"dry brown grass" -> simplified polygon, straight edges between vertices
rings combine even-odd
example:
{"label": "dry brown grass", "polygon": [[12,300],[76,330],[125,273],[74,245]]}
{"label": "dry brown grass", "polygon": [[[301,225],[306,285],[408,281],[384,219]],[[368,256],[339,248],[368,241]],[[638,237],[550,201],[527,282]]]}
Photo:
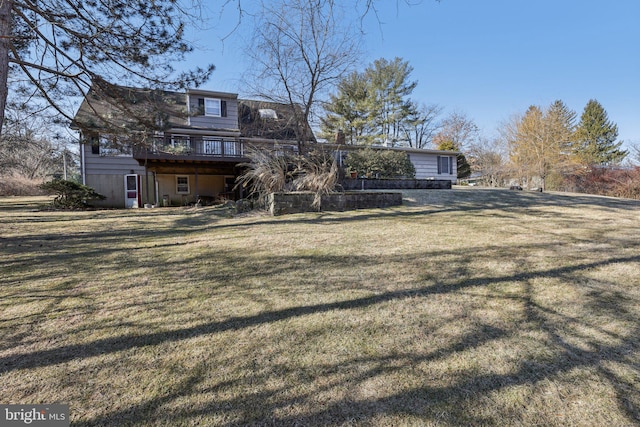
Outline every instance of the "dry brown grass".
{"label": "dry brown grass", "polygon": [[169,425],[637,425],[640,421],[640,203],[611,198],[474,189],[407,191],[404,207],[339,213],[314,213],[276,217],[254,214],[229,219],[216,208],[75,212],[38,212],[23,199],[0,199],[0,334],[0,402],[5,403],[69,403],[73,426]]}

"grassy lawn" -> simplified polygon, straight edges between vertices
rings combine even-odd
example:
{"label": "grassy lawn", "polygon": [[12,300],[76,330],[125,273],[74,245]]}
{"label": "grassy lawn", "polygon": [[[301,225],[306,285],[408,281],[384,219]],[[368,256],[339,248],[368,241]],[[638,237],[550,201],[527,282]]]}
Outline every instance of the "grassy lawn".
{"label": "grassy lawn", "polygon": [[471,188],[406,192],[403,207],[339,213],[316,213],[274,217],[253,213],[233,218],[216,208],[70,212],[39,211],[37,203],[17,198],[0,198],[0,403],[69,403],[73,426],[290,425],[566,425],[619,426],[640,424],[640,202],[587,196]]}

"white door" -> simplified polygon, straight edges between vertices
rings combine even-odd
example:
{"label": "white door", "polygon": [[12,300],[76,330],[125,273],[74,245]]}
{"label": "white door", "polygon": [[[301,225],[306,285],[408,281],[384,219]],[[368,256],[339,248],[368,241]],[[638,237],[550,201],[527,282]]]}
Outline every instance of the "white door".
{"label": "white door", "polygon": [[135,174],[129,174],[124,176],[125,184],[125,208],[138,208],[139,204],[140,194],[139,195],[140,180],[139,175]]}

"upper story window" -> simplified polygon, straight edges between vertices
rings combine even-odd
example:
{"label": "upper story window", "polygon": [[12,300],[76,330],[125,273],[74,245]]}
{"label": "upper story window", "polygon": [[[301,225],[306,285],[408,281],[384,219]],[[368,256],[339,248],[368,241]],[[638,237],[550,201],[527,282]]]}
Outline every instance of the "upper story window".
{"label": "upper story window", "polygon": [[206,116],[210,116],[219,117],[221,116],[221,99],[204,98],[204,111]]}
{"label": "upper story window", "polygon": [[91,147],[91,153],[99,155],[103,157],[128,156],[131,156],[133,152],[131,142],[125,138],[117,138],[113,136],[97,135],[91,135],[86,139]]}
{"label": "upper story window", "polygon": [[227,104],[225,100],[214,98],[198,98],[198,104],[199,110],[202,115],[210,117],[227,117]]}

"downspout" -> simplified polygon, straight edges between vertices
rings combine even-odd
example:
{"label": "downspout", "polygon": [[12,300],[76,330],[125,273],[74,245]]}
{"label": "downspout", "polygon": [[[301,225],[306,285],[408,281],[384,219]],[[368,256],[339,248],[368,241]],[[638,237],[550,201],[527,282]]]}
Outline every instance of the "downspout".
{"label": "downspout", "polygon": [[80,142],[81,172],[82,184],[86,186],[86,175],[85,156],[85,145],[82,141],[84,140],[83,139],[81,135]]}
{"label": "downspout", "polygon": [[197,204],[199,201],[199,191],[198,174],[198,170],[197,166],[194,166],[195,178],[195,199],[194,203]]}

